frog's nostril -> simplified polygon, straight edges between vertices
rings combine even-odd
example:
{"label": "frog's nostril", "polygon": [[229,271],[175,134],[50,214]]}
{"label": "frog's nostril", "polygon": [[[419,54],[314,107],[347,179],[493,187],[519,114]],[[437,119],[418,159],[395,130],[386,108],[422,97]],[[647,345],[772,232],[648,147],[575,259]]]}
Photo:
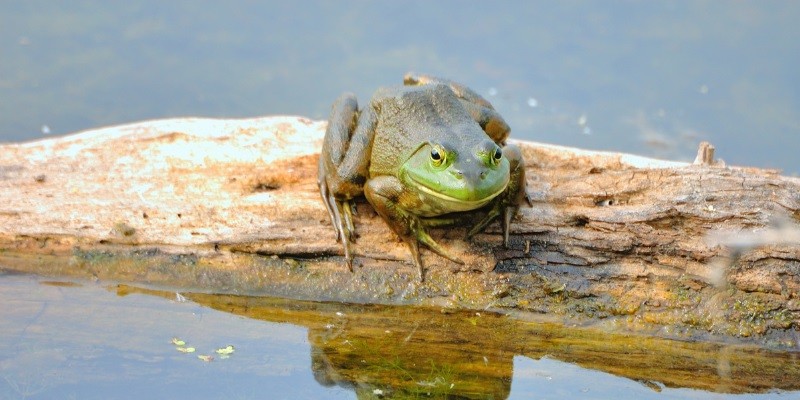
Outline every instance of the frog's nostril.
{"label": "frog's nostril", "polygon": [[487,174],[487,172],[486,171],[482,171],[479,176],[481,180],[482,179],[485,179]]}
{"label": "frog's nostril", "polygon": [[458,179],[463,179],[464,174],[463,173],[463,172],[459,170],[455,170],[451,172],[453,173],[453,175]]}

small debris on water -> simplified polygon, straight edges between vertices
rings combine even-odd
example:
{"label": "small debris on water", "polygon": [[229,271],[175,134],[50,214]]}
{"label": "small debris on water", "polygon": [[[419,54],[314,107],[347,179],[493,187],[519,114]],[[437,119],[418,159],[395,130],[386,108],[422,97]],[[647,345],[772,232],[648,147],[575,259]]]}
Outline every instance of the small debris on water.
{"label": "small debris on water", "polygon": [[45,135],[49,135],[51,132],[51,128],[47,125],[45,124],[41,126],[41,133]]}
{"label": "small debris on water", "polygon": [[176,337],[173,337],[171,341],[171,343],[177,346],[183,346],[186,344],[185,341],[182,340]]}
{"label": "small debris on water", "polygon": [[176,347],[176,350],[183,353],[192,353],[196,351],[197,350],[193,347],[186,347],[178,346],[180,347]]}
{"label": "small debris on water", "polygon": [[532,108],[534,108],[538,107],[538,103],[537,99],[533,98],[534,97],[529,97],[527,101],[527,105]]}
{"label": "small debris on water", "polygon": [[198,359],[199,359],[205,362],[210,362],[214,360],[213,356],[209,355],[198,355]]}

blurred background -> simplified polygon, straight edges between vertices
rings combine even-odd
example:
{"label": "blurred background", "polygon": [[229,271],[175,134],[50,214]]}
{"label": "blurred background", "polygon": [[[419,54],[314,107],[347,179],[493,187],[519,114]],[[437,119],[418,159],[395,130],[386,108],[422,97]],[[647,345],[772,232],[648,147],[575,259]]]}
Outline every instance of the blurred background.
{"label": "blurred background", "polygon": [[401,83],[404,72],[413,71],[441,75],[467,84],[493,102],[512,127],[512,137],[584,148],[618,151],[678,160],[693,160],[699,141],[710,140],[727,164],[777,168],[792,176],[800,173],[800,13],[800,1],[526,1],[512,2],[410,1],[377,2],[359,1],[241,1],[215,2],[146,0],[135,2],[111,1],[3,1],[0,10],[0,142],[28,141],[102,126],[159,118],[190,116],[231,118],[286,114],[325,119],[332,101],[343,91],[354,91],[364,105],[378,86]]}

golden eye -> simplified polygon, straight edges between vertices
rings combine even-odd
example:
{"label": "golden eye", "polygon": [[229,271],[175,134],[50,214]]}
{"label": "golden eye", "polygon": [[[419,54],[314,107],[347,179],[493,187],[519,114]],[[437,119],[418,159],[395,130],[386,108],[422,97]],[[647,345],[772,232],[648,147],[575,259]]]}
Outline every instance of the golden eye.
{"label": "golden eye", "polygon": [[432,161],[435,166],[439,166],[440,165],[444,162],[445,158],[445,153],[442,149],[438,147],[434,147],[431,151],[430,156]]}
{"label": "golden eye", "polygon": [[499,163],[502,157],[502,151],[500,147],[496,147],[493,157],[495,164]]}

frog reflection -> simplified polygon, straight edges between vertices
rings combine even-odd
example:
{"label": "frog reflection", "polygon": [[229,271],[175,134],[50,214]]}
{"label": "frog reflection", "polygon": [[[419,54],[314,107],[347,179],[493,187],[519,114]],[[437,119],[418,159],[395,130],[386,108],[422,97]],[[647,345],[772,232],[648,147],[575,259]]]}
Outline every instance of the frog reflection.
{"label": "frog reflection", "polygon": [[404,316],[397,314],[388,330],[385,318],[371,318],[366,314],[351,317],[344,315],[323,327],[308,330],[311,346],[311,366],[317,381],[324,386],[337,385],[355,390],[359,398],[374,398],[379,395],[391,398],[417,397],[503,399],[509,396],[513,369],[513,353],[487,343],[493,335],[490,321],[496,318],[467,312],[448,315],[435,314]]}

